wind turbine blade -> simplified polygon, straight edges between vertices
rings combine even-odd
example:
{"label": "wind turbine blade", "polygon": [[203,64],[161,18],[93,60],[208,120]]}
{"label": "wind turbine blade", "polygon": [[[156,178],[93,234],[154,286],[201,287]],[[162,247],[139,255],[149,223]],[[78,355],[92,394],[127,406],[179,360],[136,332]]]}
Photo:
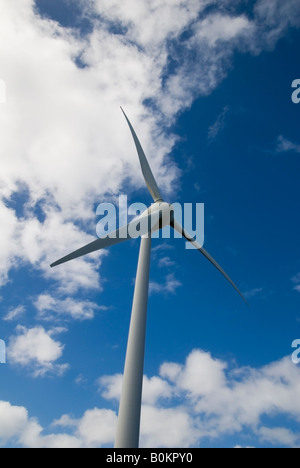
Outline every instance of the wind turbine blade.
{"label": "wind turbine blade", "polygon": [[124,226],[104,237],[100,238],[77,250],[64,257],[50,265],[51,268],[78,258],[91,253],[120,243],[130,239],[134,239],[148,234],[150,235],[152,229],[159,220],[153,219],[153,213],[146,212],[134,219],[126,226]]}
{"label": "wind turbine blade", "polygon": [[154,201],[154,202],[161,201],[162,199],[161,195],[154,177],[146,157],[140,142],[127,116],[121,106],[121,109],[125,117],[128,124],[134,140],[138,155],[143,175],[148,189]]}
{"label": "wind turbine blade", "polygon": [[116,231],[110,234],[110,237],[106,237],[100,238],[73,252],[50,265],[52,268],[59,265],[99,250],[110,247],[110,246],[118,244],[131,238],[129,234],[128,226],[123,227]]}
{"label": "wind turbine blade", "polygon": [[181,225],[174,220],[173,220],[171,224],[172,227],[178,232],[188,241],[198,250],[199,250],[202,255],[213,264],[216,269],[221,273],[234,288],[238,293],[246,304],[249,305],[245,298],[236,285],[222,268],[205,249],[202,247],[200,245],[192,236],[185,231]]}

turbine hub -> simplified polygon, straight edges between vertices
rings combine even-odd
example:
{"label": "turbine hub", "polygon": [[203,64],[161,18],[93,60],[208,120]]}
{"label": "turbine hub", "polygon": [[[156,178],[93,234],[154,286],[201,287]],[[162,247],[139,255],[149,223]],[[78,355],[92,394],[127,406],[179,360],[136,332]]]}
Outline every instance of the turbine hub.
{"label": "turbine hub", "polygon": [[169,203],[162,201],[157,201],[148,208],[147,213],[151,215],[151,231],[154,232],[165,227],[165,226],[169,226],[172,220],[173,212],[172,207]]}

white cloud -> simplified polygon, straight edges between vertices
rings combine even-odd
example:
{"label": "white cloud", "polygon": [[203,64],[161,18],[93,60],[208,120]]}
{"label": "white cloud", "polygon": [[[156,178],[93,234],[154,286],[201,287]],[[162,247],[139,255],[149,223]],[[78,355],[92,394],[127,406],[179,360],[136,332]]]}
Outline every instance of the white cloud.
{"label": "white cloud", "polygon": [[212,126],[209,127],[208,134],[208,142],[210,143],[217,138],[217,137],[224,128],[225,126],[225,120],[227,115],[229,111],[229,106],[225,106],[224,108],[217,118],[215,122]]}
{"label": "white cloud", "polygon": [[127,33],[131,40],[138,43],[147,50],[153,50],[158,53],[161,46],[166,46],[166,40],[175,37],[183,31],[186,26],[196,19],[198,15],[207,5],[211,3],[211,0],[190,0],[186,1],[178,0],[157,0],[150,2],[137,2],[134,0],[127,0],[123,2],[119,2],[116,0],[93,0],[91,2],[102,17],[111,22],[123,25],[124,27],[128,28]]}
{"label": "white cloud", "polygon": [[18,334],[10,339],[7,353],[9,362],[28,368],[34,377],[42,377],[48,374],[62,375],[69,366],[66,364],[60,364],[56,363],[62,356],[64,347],[61,343],[54,340],[51,335],[55,334],[59,330],[55,329],[47,333],[43,327],[37,327],[29,329],[18,325],[17,330]]}
{"label": "white cloud", "polygon": [[174,246],[169,243],[159,243],[159,244],[152,248],[152,254],[153,254],[156,259],[158,255],[161,251],[173,250],[174,248]]}
{"label": "white cloud", "polygon": [[275,427],[276,428],[261,427],[258,432],[261,442],[269,442],[272,444],[281,446],[285,447],[286,446],[290,447],[299,448],[300,438],[300,433],[296,434],[289,430],[285,428]]}
{"label": "white cloud", "polygon": [[[161,399],[168,398],[172,396],[172,389],[168,382],[160,378],[161,377],[153,376],[151,379],[144,375],[143,382],[143,391],[142,400],[144,404],[148,404],[152,405],[157,403]],[[99,388],[102,397],[108,400],[113,400],[120,401],[122,387],[123,375],[121,374],[117,374],[110,376],[104,376],[97,380]]]}
{"label": "white cloud", "polygon": [[101,392],[102,397],[108,400],[115,400],[119,401],[120,399],[122,387],[123,374],[116,374],[114,375],[109,375],[100,377],[97,382],[99,387],[99,391]]}
{"label": "white cloud", "polygon": [[161,293],[168,294],[176,294],[178,288],[182,286],[182,283],[175,277],[174,273],[171,273],[166,276],[165,280],[160,282],[156,282],[150,281],[149,286],[149,294],[157,294]]}
{"label": "white cloud", "polygon": [[[74,439],[81,448],[87,447],[92,448],[102,447],[106,445],[111,445],[114,441],[117,422],[117,417],[115,412],[111,410],[94,408],[94,409],[86,411],[81,419],[74,419],[68,415],[64,415],[58,420],[53,422],[52,426],[55,427],[71,428],[74,433]],[[60,438],[63,437],[61,433]]]}
{"label": "white cloud", "polygon": [[217,388],[221,388],[225,386],[225,369],[227,368],[227,364],[212,358],[210,354],[195,350],[187,358],[185,366],[177,377],[176,382],[179,388],[189,393],[193,397],[203,397],[211,395]]}
{"label": "white cloud", "polygon": [[[258,52],[275,43],[284,33],[287,27],[299,25],[299,3],[295,0],[283,2],[259,0],[255,5],[253,19],[234,12],[234,8],[223,0],[221,13],[205,7],[214,5],[213,0],[156,0],[152,2],[90,0],[79,3],[92,24],[91,34],[81,35],[37,14],[33,0],[1,0],[0,43],[1,80],[6,81],[7,103],[0,106],[1,147],[0,170],[0,216],[1,224],[0,285],[8,282],[10,269],[27,262],[49,279],[57,279],[63,292],[72,293],[79,288],[96,288],[100,285],[99,268],[101,263],[99,255],[91,260],[83,259],[50,273],[49,262],[90,240],[78,222],[90,228],[95,222],[93,204],[103,200],[106,195],[119,193],[125,180],[136,187],[144,187],[133,142],[119,107],[124,106],[139,135],[164,194],[171,194],[179,172],[169,156],[177,137],[161,129],[171,126],[178,113],[190,106],[196,97],[210,93],[227,74],[233,52],[236,48]],[[11,202],[16,195],[20,200],[25,193],[28,199],[23,203],[23,214],[18,213]],[[79,57],[84,67],[78,67],[75,62]],[[145,102],[150,100],[153,105],[146,107]],[[280,143],[286,148],[286,140]]]}
{"label": "white cloud", "polygon": [[254,447],[249,446],[243,447],[239,445],[238,445],[233,448],[235,449],[244,449],[242,448],[249,449],[253,449]]}
{"label": "white cloud", "polygon": [[47,435],[43,434],[43,429],[37,421],[33,419],[29,419],[26,426],[19,436],[18,441],[19,446],[27,448],[47,448],[51,449],[60,448],[82,448],[82,442],[75,436],[64,433],[59,433],[51,434]]}
{"label": "white cloud", "polygon": [[[138,104],[148,88],[153,89],[152,59],[122,38],[109,33],[104,26],[97,25],[90,37],[80,41],[76,35],[52,22],[37,16],[34,12],[31,2],[23,1],[23,8],[19,9],[19,2],[12,0],[7,7],[4,3],[1,19],[3,23],[2,34],[10,46],[0,48],[0,54],[8,88],[8,101],[6,106],[1,107],[2,127],[7,132],[3,141],[5,170],[1,177],[13,191],[16,180],[20,179],[29,186],[30,194],[34,201],[51,196],[54,202],[63,209],[65,216],[87,219],[91,214],[91,203],[106,192],[116,193],[129,170],[139,166],[133,146],[129,147],[130,135],[119,109],[120,104],[131,103],[131,116],[140,115],[142,110]],[[148,119],[148,125],[141,130],[147,148],[151,130],[155,130],[155,122]],[[80,54],[88,67],[83,69],[76,67],[74,60]],[[170,142],[159,138],[163,148],[159,152],[160,157]],[[11,133],[17,131],[20,138],[11,141]],[[16,74],[16,62],[23,75]],[[119,131],[119,139],[115,138],[116,125]],[[110,173],[114,173],[114,177],[106,177]],[[154,165],[159,168],[161,160]],[[137,179],[132,170],[132,179]],[[143,177],[138,177],[141,185]]]}
{"label": "white cloud", "polygon": [[[294,447],[300,446],[300,433],[287,427],[275,425],[279,416],[283,416],[296,423],[300,422],[300,405],[297,399],[300,389],[300,378],[297,366],[293,365],[290,358],[285,358],[260,368],[233,368],[230,363],[212,357],[210,353],[195,349],[189,354],[184,364],[166,362],[161,365],[159,375],[144,378],[144,389],[141,424],[141,447],[194,447],[215,445],[227,435],[235,438],[237,447],[244,446],[247,439],[251,441],[251,445],[267,445]],[[37,420],[29,416],[25,408],[11,405],[7,402],[0,402],[0,440],[2,444],[14,443],[18,446],[55,448],[60,447],[95,447],[112,446],[114,441],[117,419],[115,411],[99,408],[89,409],[78,419],[65,413],[48,428],[42,428]],[[102,395],[107,401],[120,399],[122,376],[118,374],[103,377],[97,381]]]}
{"label": "white cloud", "polygon": [[26,311],[25,306],[21,305],[14,308],[10,308],[8,312],[4,318],[2,319],[6,321],[11,321],[16,319],[23,315]]}
{"label": "white cloud", "polygon": [[255,5],[254,9],[256,24],[256,47],[260,50],[269,47],[274,47],[279,38],[284,34],[288,27],[299,27],[300,23],[300,8],[298,0],[290,0],[283,2],[279,0],[274,0],[271,2],[267,0],[258,0]]}
{"label": "white cloud", "polygon": [[181,372],[182,368],[182,366],[176,363],[163,363],[160,368],[159,373],[160,376],[164,378],[173,382],[176,381],[177,378]]}
{"label": "white cloud", "polygon": [[26,409],[22,407],[12,406],[9,402],[0,401],[0,440],[4,442],[14,438],[26,426],[28,414]]}
{"label": "white cloud", "polygon": [[167,267],[167,268],[172,267],[176,264],[175,263],[170,257],[167,256],[165,257],[160,258],[158,262],[158,266],[162,268]]}
{"label": "white cloud", "polygon": [[158,408],[146,405],[143,407],[141,419],[141,447],[180,447],[182,448],[190,447],[197,443],[199,433],[193,417],[188,413],[184,407],[170,408]]}
{"label": "white cloud", "polygon": [[[83,414],[82,418],[77,420],[67,415],[63,415],[60,419],[52,424],[50,430],[45,431],[36,419],[29,417],[28,412],[24,407],[13,406],[7,402],[0,401],[0,442],[3,444],[14,441],[18,447],[37,448],[87,448],[100,447],[112,444],[114,440],[117,418],[116,414],[110,410],[95,408],[87,411]],[[71,434],[64,432],[58,433],[57,428],[71,429]],[[56,429],[55,433],[51,433],[52,428]]]}
{"label": "white cloud", "polygon": [[171,398],[172,394],[172,388],[169,383],[159,377],[155,376],[149,378],[144,375],[143,386],[143,404],[148,405],[155,405],[162,399],[166,399]]}
{"label": "white cloud", "polygon": [[248,299],[255,297],[257,295],[263,291],[263,288],[254,288],[243,292],[244,297]]}
{"label": "white cloud", "polygon": [[17,267],[18,264],[16,256],[18,251],[18,247],[17,218],[13,210],[9,209],[4,203],[0,201],[0,222],[1,226],[0,235],[0,243],[1,247],[0,254],[0,287],[6,284],[8,280],[8,276],[9,270],[13,267]]}
{"label": "white cloud", "polygon": [[300,283],[300,273],[297,274],[297,275],[292,278],[292,282],[296,284],[299,283]]}
{"label": "white cloud", "polygon": [[229,42],[233,40],[240,39],[241,35],[245,36],[253,33],[254,25],[244,16],[237,16],[235,17],[224,14],[217,13],[207,17],[202,21],[197,29],[197,40],[207,42],[210,47],[215,46],[218,41],[223,42]]}
{"label": "white cloud", "polygon": [[111,443],[114,439],[116,427],[117,419],[116,413],[110,410],[100,409],[95,408],[94,410],[86,411],[83,417],[79,422],[77,432],[79,437],[84,440],[84,445],[90,447],[97,447],[105,445]]}
{"label": "white cloud", "polygon": [[[48,278],[58,279],[64,292],[73,292],[79,287],[94,288],[99,286],[98,268],[101,262],[80,259],[74,265],[61,267],[54,272],[50,272],[49,263],[64,254],[90,240],[75,223],[79,220],[94,222],[93,203],[102,201],[105,193],[118,193],[125,178],[129,176],[136,186],[145,186],[138,167],[138,161],[128,128],[119,109],[120,104],[124,105],[141,136],[145,149],[157,156],[152,165],[159,180],[168,192],[176,173],[175,167],[168,163],[163,167],[164,157],[171,149],[174,141],[172,136],[166,138],[158,128],[157,123],[139,103],[147,96],[147,89],[155,92],[153,83],[160,83],[154,76],[159,70],[152,65],[152,59],[121,37],[111,35],[105,27],[97,25],[90,37],[79,40],[78,35],[49,20],[40,18],[34,10],[34,2],[27,0],[5,2],[1,1],[0,29],[1,33],[0,50],[1,72],[7,84],[7,103],[0,108],[1,143],[0,174],[0,196],[9,202],[17,194],[20,200],[25,193],[28,200],[23,202],[24,214],[20,216],[12,206],[9,208],[0,202],[1,238],[2,250],[0,256],[0,283],[5,284],[10,269],[20,264],[19,259],[30,263]],[[75,65],[75,59],[80,54],[88,66],[82,70]],[[37,210],[42,212],[43,220],[38,219]],[[118,139],[114,138],[118,127]]]}
{"label": "white cloud", "polygon": [[101,309],[98,305],[87,300],[85,301],[81,301],[77,299],[67,298],[62,300],[54,297],[48,294],[41,294],[36,300],[34,304],[39,314],[39,318],[42,318],[46,320],[53,320],[61,318],[71,318],[75,320],[90,320],[94,318],[95,311]]}
{"label": "white cloud", "polygon": [[50,268],[50,264],[63,256],[95,239],[95,237],[87,235],[71,222],[67,222],[64,218],[61,212],[53,211],[49,211],[44,222],[41,222],[37,219],[31,217],[26,220],[21,221],[20,226],[21,233],[20,248],[23,252],[23,258],[25,262],[28,262],[41,272],[45,278],[55,280],[59,285],[59,290],[63,293],[73,293],[80,289],[97,289],[101,290],[99,273],[97,269],[100,265],[105,252],[98,252],[85,258],[80,258],[75,261],[66,264],[53,269]]}
{"label": "white cloud", "polygon": [[0,237],[2,247],[0,255],[0,286],[5,284],[9,279],[8,275],[10,268],[30,265],[39,270],[45,278],[57,282],[59,290],[66,293],[72,293],[80,289],[96,289],[101,290],[100,277],[98,270],[101,264],[101,260],[107,252],[100,252],[59,267],[55,269],[50,269],[50,264],[64,255],[86,244],[95,238],[84,233],[72,222],[66,221],[62,213],[48,208],[45,220],[41,221],[32,215],[25,218],[18,219],[13,209],[8,209],[0,200],[0,217],[2,227]]}
{"label": "white cloud", "polygon": [[278,153],[291,152],[300,153],[300,144],[296,143],[293,142],[285,138],[281,135],[280,135],[277,140],[276,152]]}
{"label": "white cloud", "polygon": [[292,278],[292,282],[295,284],[294,289],[295,290],[298,292],[300,292],[300,273],[299,273],[294,277]]}
{"label": "white cloud", "polygon": [[[187,358],[184,366],[177,363],[163,363],[158,376],[144,379],[145,391],[142,413],[142,445],[149,447],[191,446],[200,444],[211,439],[219,439],[228,434],[235,435],[238,441],[240,436],[254,438],[258,437],[259,441],[266,441],[274,445],[295,446],[300,443],[299,434],[285,428],[273,428],[272,418],[283,414],[296,422],[300,421],[300,407],[295,397],[300,388],[300,376],[297,368],[288,357],[259,369],[249,368],[232,368],[229,363],[213,358],[210,353],[195,349]],[[101,382],[102,394],[106,399],[120,399],[122,375],[106,376]],[[265,416],[268,416],[270,427],[261,424]],[[166,421],[174,421],[169,426],[172,434],[166,430]]]}

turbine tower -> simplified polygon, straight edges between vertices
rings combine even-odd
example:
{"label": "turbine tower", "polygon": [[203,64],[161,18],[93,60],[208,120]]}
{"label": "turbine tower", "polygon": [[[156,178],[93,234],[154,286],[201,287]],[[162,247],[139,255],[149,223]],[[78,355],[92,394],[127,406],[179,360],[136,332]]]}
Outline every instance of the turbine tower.
{"label": "turbine tower", "polygon": [[175,219],[171,204],[164,202],[140,142],[130,122],[123,109],[121,108],[130,129],[136,148],[145,182],[154,202],[146,211],[127,225],[120,228],[107,236],[98,239],[53,263],[51,268],[85,255],[111,246],[132,238],[132,233],[136,233],[138,227],[138,235],[134,237],[141,237],[140,248],[134,294],[126,355],[122,391],[119,409],[115,448],[138,448],[139,444],[140,420],[143,376],[146,328],[148,296],[151,246],[151,234],[167,225],[169,225],[180,234],[198,250],[208,260],[213,264],[235,289],[246,303],[245,299],[235,284],[215,260],[211,256]]}

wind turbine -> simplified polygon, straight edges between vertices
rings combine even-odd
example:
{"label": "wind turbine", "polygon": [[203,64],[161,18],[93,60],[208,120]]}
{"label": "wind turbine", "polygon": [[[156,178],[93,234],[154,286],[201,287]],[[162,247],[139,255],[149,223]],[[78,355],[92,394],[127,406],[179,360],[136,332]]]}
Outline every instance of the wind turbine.
{"label": "wind turbine", "polygon": [[132,238],[131,232],[139,225],[139,236],[141,240],[130,325],[124,371],[122,391],[119,410],[117,430],[115,444],[115,448],[138,448],[139,444],[140,420],[144,359],[149,280],[151,245],[151,233],[162,228],[168,224],[188,241],[208,260],[213,264],[235,289],[246,303],[245,299],[235,284],[215,260],[211,256],[175,219],[171,204],[164,202],[140,142],[124,110],[121,108],[130,129],[137,151],[142,172],[148,189],[154,202],[148,209],[137,218],[126,226],[120,228],[109,235],[98,239],[53,263],[51,268],[85,255],[111,246]]}

